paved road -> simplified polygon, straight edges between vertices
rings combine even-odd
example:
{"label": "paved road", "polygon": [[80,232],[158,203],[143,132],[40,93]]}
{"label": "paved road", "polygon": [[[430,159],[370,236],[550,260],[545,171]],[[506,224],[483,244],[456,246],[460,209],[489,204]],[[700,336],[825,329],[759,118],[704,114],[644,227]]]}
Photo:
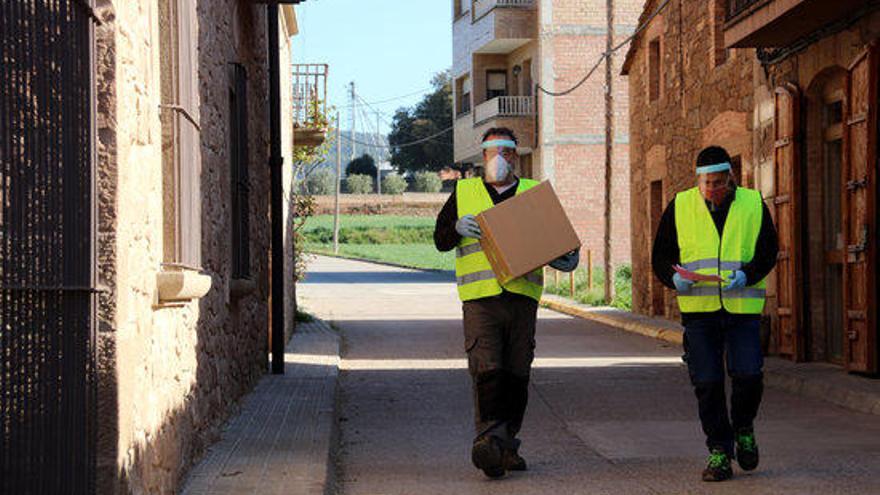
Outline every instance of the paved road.
{"label": "paved road", "polygon": [[471,418],[470,387],[463,357],[460,310],[450,274],[420,273],[358,262],[319,258],[311,265],[309,279],[299,287],[300,302],[310,311],[335,322],[343,332],[343,356],[340,387],[341,443],[338,466],[339,491],[345,494],[683,494],[789,494],[880,493],[880,419],[769,389],[756,429],[763,456],[761,468],[750,474],[738,473],[731,482],[708,485],[698,480],[705,456],[694,400],[677,349],[658,341],[544,310],[539,315],[538,348],[521,450],[531,470],[491,482],[470,465]]}

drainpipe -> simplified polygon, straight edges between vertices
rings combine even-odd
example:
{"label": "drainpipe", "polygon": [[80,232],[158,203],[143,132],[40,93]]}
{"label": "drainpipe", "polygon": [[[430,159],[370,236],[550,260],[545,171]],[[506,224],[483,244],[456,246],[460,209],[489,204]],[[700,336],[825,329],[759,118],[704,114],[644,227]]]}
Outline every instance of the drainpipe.
{"label": "drainpipe", "polygon": [[284,266],[283,243],[283,190],[282,177],[283,157],[281,153],[281,142],[279,32],[279,8],[277,4],[269,4],[267,8],[267,31],[269,74],[269,107],[270,151],[268,164],[270,168],[271,239],[271,374],[284,374]]}

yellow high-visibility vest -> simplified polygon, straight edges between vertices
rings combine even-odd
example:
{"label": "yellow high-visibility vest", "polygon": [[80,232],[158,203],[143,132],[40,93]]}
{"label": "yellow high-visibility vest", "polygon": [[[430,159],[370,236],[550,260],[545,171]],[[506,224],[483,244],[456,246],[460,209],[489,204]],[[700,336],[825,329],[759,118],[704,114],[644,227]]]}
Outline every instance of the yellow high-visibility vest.
{"label": "yellow high-visibility vest", "polygon": [[[456,260],[455,265],[459,296],[463,302],[502,294],[502,287],[507,291],[527,296],[539,301],[543,292],[543,269],[540,268],[524,276],[515,279],[502,286],[497,279],[479,241],[464,236],[456,249]],[[494,204],[481,178],[459,180],[456,185],[456,200],[459,219],[468,214],[475,215],[492,208]],[[536,180],[520,179],[516,192],[517,195],[539,184]]]}
{"label": "yellow high-visibility vest", "polygon": [[[719,275],[726,281],[728,276],[753,259],[757,240],[761,228],[763,216],[762,198],[758,191],[737,187],[734,200],[731,204],[721,236],[718,231],[698,187],[677,194],[675,200],[675,219],[681,264],[686,269],[700,274]],[[764,308],[766,292],[766,281],[762,280],[754,285],[728,291],[720,290],[725,283],[711,282],[698,282],[687,292],[676,295],[681,313],[714,312],[723,308],[732,314],[761,314]]]}

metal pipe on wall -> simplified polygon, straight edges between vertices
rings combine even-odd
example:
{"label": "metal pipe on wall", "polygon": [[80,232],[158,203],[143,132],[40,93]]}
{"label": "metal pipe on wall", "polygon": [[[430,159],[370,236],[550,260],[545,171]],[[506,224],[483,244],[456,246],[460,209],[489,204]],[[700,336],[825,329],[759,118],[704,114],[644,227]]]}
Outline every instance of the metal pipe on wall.
{"label": "metal pipe on wall", "polygon": [[281,151],[281,127],[279,31],[278,4],[269,4],[267,8],[267,31],[269,74],[269,108],[270,150],[269,159],[271,190],[271,358],[271,370],[273,374],[284,374],[284,276],[283,233],[283,190],[282,177],[283,157]]}

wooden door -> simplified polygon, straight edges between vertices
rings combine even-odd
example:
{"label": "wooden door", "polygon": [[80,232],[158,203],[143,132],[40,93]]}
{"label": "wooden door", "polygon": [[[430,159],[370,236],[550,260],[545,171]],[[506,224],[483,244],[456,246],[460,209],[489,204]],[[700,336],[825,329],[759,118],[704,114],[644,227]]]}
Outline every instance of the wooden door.
{"label": "wooden door", "polygon": [[871,242],[876,236],[877,152],[877,92],[878,48],[873,44],[850,64],[847,78],[843,168],[842,172],[843,198],[843,230],[845,250],[844,277],[844,360],[849,371],[873,373],[877,372],[876,264],[876,242]]}
{"label": "wooden door", "polygon": [[787,84],[775,90],[775,141],[774,145],[775,183],[774,201],[779,242],[779,250],[777,268],[777,323],[775,330],[777,352],[798,361],[803,358],[803,336],[801,331],[802,285],[800,265],[801,259],[800,166],[799,153],[801,129],[799,111],[801,94],[794,84]]}

